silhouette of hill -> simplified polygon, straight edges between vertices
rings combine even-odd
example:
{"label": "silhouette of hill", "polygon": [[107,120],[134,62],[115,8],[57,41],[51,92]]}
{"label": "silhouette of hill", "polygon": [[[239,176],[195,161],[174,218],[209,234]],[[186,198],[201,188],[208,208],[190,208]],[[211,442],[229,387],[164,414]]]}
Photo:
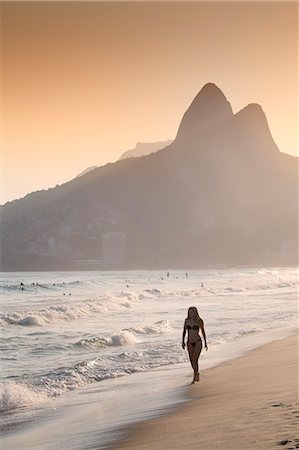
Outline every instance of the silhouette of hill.
{"label": "silhouette of hill", "polygon": [[[133,149],[126,151],[120,156],[119,160],[132,157],[137,157],[146,155],[157,151],[163,148],[172,143],[172,140],[168,140],[166,141],[161,141],[153,143],[145,143],[137,142],[136,147]],[[83,171],[78,174],[76,178],[80,177],[93,170],[97,168],[99,166],[92,166],[87,168]]]}
{"label": "silhouette of hill", "polygon": [[77,178],[78,178],[93,170],[97,168],[97,166],[92,166],[85,169],[85,170],[79,173],[76,177]]}
{"label": "silhouette of hill", "polygon": [[154,153],[137,158],[128,158],[95,169],[82,176],[55,188],[30,194],[23,199],[8,203],[1,208],[2,230],[2,270],[26,270],[92,268],[161,268],[222,267],[242,265],[283,265],[297,263],[297,224],[298,198],[297,194],[298,158],[280,152],[272,138],[266,118],[260,105],[249,104],[235,115],[224,95],[217,86],[210,83],[203,87],[184,115],[173,143]]}
{"label": "silhouette of hill", "polygon": [[157,151],[171,144],[173,140],[169,140],[165,141],[161,141],[153,143],[147,143],[137,142],[136,146],[134,149],[124,152],[119,159],[120,160],[127,158],[134,157],[144,156]]}
{"label": "silhouette of hill", "polygon": [[206,84],[195,98],[184,115],[178,130],[176,141],[180,143],[186,142],[187,144],[198,139],[201,134],[210,132],[212,131],[225,120],[233,116],[233,112],[230,104],[220,89],[213,83]]}

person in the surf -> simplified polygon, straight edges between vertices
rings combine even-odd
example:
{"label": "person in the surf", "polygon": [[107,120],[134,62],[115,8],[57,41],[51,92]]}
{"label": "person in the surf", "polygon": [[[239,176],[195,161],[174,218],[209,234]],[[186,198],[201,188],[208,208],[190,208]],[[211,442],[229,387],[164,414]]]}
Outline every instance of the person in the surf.
{"label": "person in the surf", "polygon": [[208,349],[205,331],[203,319],[199,315],[197,308],[192,305],[188,310],[188,314],[186,319],[185,319],[182,338],[182,348],[185,349],[185,338],[186,332],[188,332],[187,347],[189,355],[190,362],[193,369],[194,373],[192,384],[193,384],[199,381],[199,371],[198,362],[203,346],[202,339],[198,333],[201,332],[204,342],[206,351]]}

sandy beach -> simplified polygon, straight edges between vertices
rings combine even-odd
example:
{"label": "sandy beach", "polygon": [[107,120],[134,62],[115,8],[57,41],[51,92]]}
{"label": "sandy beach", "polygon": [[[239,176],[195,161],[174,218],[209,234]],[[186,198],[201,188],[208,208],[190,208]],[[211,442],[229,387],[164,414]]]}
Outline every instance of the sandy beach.
{"label": "sandy beach", "polygon": [[190,387],[189,393],[191,400],[168,415],[143,422],[128,429],[127,437],[109,448],[113,449],[160,450],[167,448],[180,450],[190,448],[196,448],[202,450],[232,450],[255,449],[263,450],[284,448],[289,449],[299,448],[299,432],[298,428],[299,410],[298,387],[298,334],[286,338],[274,341],[231,361],[201,372],[201,382]]}

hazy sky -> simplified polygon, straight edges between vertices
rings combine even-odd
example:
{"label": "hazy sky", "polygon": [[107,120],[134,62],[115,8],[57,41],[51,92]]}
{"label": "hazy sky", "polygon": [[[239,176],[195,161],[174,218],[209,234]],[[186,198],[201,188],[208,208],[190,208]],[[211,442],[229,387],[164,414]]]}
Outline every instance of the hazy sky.
{"label": "hazy sky", "polygon": [[197,2],[110,2],[23,2],[2,2],[2,79],[4,146],[2,154],[2,202],[20,197],[32,191],[56,185],[72,178],[89,166],[100,165],[116,160],[122,152],[134,147],[137,141],[152,142],[174,138],[183,114],[195,96],[205,83],[214,82],[220,87],[236,112],[251,102],[260,103],[266,113],[273,137],[281,151],[297,155],[298,105],[298,4],[281,2],[266,3],[252,2],[211,3]]}

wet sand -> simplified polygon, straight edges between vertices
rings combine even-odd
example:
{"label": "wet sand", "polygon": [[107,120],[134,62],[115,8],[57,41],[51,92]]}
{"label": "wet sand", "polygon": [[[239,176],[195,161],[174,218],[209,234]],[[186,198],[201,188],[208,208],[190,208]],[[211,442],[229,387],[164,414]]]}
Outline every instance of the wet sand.
{"label": "wet sand", "polygon": [[299,448],[298,350],[298,334],[271,342],[243,356],[202,372],[200,382],[189,387],[190,400],[168,415],[142,422],[127,429],[125,438],[113,444],[109,449],[160,450],[167,448],[173,450],[191,449],[204,450],[241,450],[245,449],[274,450]]}

